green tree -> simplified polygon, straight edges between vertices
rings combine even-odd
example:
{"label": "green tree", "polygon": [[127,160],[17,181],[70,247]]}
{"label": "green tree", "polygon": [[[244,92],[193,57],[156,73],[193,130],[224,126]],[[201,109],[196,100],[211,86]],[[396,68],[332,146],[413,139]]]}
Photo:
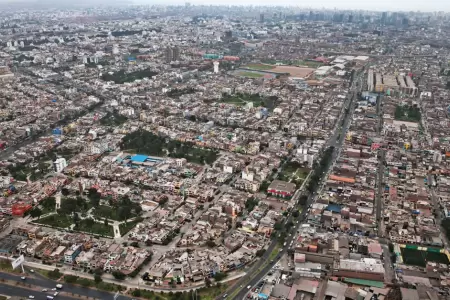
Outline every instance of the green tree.
{"label": "green tree", "polygon": [[42,210],[38,207],[35,207],[32,211],[31,209],[30,216],[33,218],[38,218],[38,219],[40,218],[42,214]]}
{"label": "green tree", "polygon": [[127,276],[123,273],[119,271],[113,271],[112,274],[115,279],[120,280],[124,280],[126,277]]}
{"label": "green tree", "polygon": [[283,224],[279,222],[276,222],[274,225],[274,229],[277,231],[281,231],[279,230],[283,229]]}
{"label": "green tree", "polygon": [[216,272],[218,273],[215,273],[214,278],[216,282],[217,280],[217,282],[222,280],[226,278],[229,275],[226,273],[220,272]]}
{"label": "green tree", "polygon": [[300,214],[299,211],[295,210],[296,211],[293,211],[292,215],[294,218],[298,218]]}
{"label": "green tree", "polygon": [[100,275],[96,274],[94,276],[94,280],[96,284],[100,284],[98,283],[102,282],[102,279]]}

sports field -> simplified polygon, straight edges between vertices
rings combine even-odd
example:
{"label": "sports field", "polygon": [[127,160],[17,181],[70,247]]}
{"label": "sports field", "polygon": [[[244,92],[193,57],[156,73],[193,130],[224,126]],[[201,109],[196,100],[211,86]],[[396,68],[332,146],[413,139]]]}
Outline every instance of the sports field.
{"label": "sports field", "polygon": [[408,265],[412,265],[424,267],[426,266],[427,261],[435,262],[438,263],[449,264],[448,258],[446,254],[438,252],[439,248],[437,251],[425,251],[416,249],[406,248],[401,248],[401,252],[404,264]]}

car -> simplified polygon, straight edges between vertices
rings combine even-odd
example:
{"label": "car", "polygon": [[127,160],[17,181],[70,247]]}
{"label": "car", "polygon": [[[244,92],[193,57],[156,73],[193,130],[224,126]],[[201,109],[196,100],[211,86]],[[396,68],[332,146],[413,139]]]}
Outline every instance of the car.
{"label": "car", "polygon": [[33,273],[35,272],[34,269],[31,269],[30,272]]}
{"label": "car", "polygon": [[251,287],[251,285],[249,285],[248,284],[247,289],[250,289]]}
{"label": "car", "polygon": [[48,290],[49,289],[44,289],[46,288],[42,289],[42,292],[47,292]]}
{"label": "car", "polygon": [[56,288],[53,288],[50,290],[55,291],[56,291]]}
{"label": "car", "polygon": [[229,295],[228,294],[224,294],[222,298],[226,299],[225,298]]}
{"label": "car", "polygon": [[240,287],[241,288],[244,286],[241,284]]}
{"label": "car", "polygon": [[34,299],[35,297],[33,295],[29,295],[28,299],[29,298],[30,299]]}
{"label": "car", "polygon": [[27,277],[23,276],[22,275],[21,280],[26,280],[26,278]]}
{"label": "car", "polygon": [[60,292],[56,292],[52,295],[56,297],[59,293]]}

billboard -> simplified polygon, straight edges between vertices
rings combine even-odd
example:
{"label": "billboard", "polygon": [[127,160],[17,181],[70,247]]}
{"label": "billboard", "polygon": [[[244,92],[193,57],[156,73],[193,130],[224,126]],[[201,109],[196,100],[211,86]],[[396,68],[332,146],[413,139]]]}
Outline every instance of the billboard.
{"label": "billboard", "polygon": [[13,270],[14,269],[15,269],[19,266],[24,262],[24,257],[22,254],[21,256],[11,262]]}

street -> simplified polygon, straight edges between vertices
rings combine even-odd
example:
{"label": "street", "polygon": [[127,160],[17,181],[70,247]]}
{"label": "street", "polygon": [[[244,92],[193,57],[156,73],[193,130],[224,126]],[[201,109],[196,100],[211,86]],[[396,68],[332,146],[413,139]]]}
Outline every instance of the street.
{"label": "street", "polygon": [[[46,278],[36,273],[32,275],[27,276],[25,281],[21,280],[21,275],[14,275],[7,273],[0,273],[0,279],[8,280],[18,282],[25,282],[34,286],[38,286],[40,291],[44,288],[50,290],[55,287],[57,283],[61,283]],[[67,295],[74,294],[97,299],[113,299],[114,295],[113,293],[104,292],[97,290],[82,287],[65,283],[62,282],[63,286],[62,292],[67,293]],[[120,299],[132,299],[125,296],[121,296]],[[26,296],[30,295],[32,291],[26,290],[27,292]],[[36,292],[32,295],[38,294],[47,294],[40,292]],[[0,293],[4,293],[1,288]],[[61,299],[58,295],[58,299]],[[71,299],[70,297],[65,299]],[[15,287],[12,288],[15,289]]]}
{"label": "street", "polygon": [[[14,296],[26,298],[28,299],[30,295],[35,296],[37,300],[38,299],[45,299],[47,295],[51,294],[39,291],[35,291],[25,288],[18,286],[13,286],[1,283],[0,284],[0,295]],[[73,298],[66,296],[62,295],[58,295],[57,298],[59,300],[73,300],[77,298]]]}

